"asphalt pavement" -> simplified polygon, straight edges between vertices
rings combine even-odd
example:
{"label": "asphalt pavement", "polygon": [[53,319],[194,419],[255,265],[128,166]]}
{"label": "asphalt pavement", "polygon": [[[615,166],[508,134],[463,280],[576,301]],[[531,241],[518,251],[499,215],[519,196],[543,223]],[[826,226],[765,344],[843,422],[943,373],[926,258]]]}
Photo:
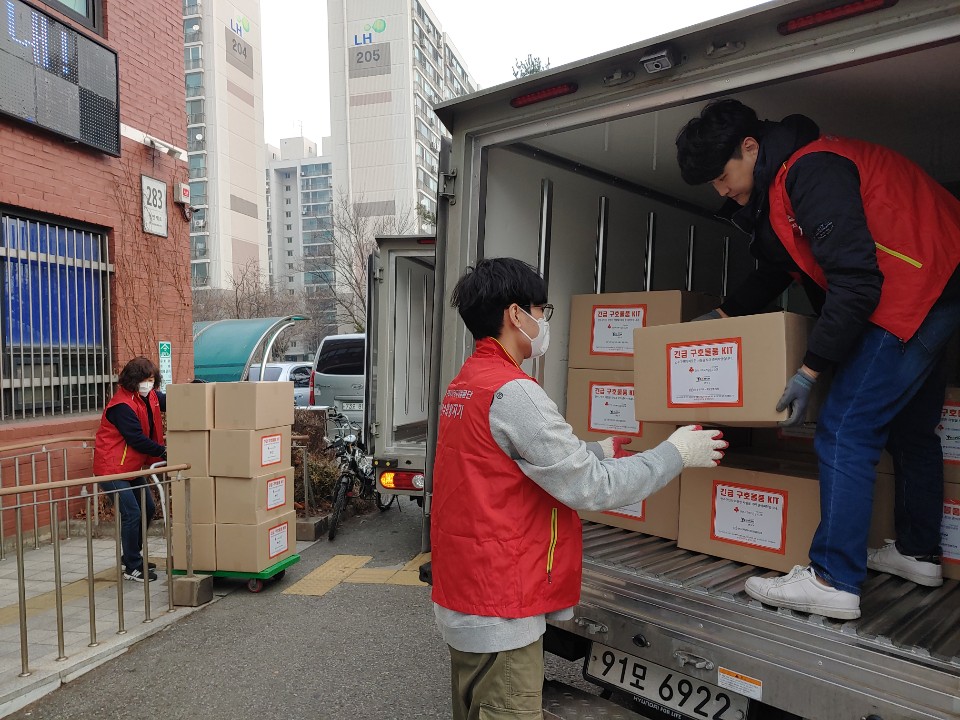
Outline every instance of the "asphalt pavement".
{"label": "asphalt pavement", "polygon": [[[321,595],[284,593],[305,577],[301,589],[342,559],[334,556],[370,557],[363,569],[389,568],[400,571],[419,554],[421,514],[417,505],[408,501],[398,508],[347,519],[333,543],[323,539],[301,553],[302,561],[290,568],[282,580],[268,585],[260,594],[249,593],[242,584],[221,600],[131,647],[126,653],[75,680],[10,717],[35,719],[120,720],[159,717],[168,720],[196,720],[204,718],[268,718],[327,720],[450,718],[448,652],[435,626],[428,587],[377,581],[391,572],[369,573],[366,582],[336,582]],[[547,675],[585,686],[579,679],[580,665],[548,656]],[[231,587],[227,581],[218,581],[218,590]]]}

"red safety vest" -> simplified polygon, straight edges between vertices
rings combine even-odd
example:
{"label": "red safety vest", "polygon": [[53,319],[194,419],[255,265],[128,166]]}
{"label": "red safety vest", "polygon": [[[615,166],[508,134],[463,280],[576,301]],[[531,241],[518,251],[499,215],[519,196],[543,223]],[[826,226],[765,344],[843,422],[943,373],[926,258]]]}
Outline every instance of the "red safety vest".
{"label": "red safety vest", "polygon": [[488,415],[495,393],[509,381],[529,378],[495,340],[488,338],[478,341],[476,348],[448,389],[441,405],[431,513],[433,600],[443,607],[466,614],[506,618],[530,617],[575,606],[579,600],[582,564],[581,524],[576,512],[548,494],[520,470],[516,462],[504,453],[492,436]]}
{"label": "red safety vest", "polygon": [[[105,407],[95,441],[94,458],[94,474],[98,476],[137,471],[157,460],[128,446],[125,440],[116,426],[106,418],[106,412],[112,407],[123,404],[131,408],[138,417],[144,434],[159,444],[164,445],[163,428],[159,400],[155,392],[151,391],[144,400],[136,393],[120,387]],[[150,433],[147,402],[153,417],[153,434]]]}
{"label": "red safety vest", "polygon": [[773,229],[797,265],[821,287],[827,289],[827,280],[797,222],[785,187],[788,171],[800,157],[813,152],[829,152],[849,159],[856,165],[860,178],[860,190],[868,228],[876,244],[878,264],[884,278],[879,304],[869,320],[905,341],[912,337],[938,298],[960,262],[960,202],[910,160],[887,148],[861,141],[825,135],[799,149],[783,164],[770,188],[770,219]]}

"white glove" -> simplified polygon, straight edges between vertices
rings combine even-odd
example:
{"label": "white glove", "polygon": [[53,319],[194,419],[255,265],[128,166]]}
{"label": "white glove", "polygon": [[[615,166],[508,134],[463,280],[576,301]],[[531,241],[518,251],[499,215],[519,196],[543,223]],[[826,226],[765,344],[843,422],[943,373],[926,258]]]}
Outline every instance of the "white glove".
{"label": "white glove", "polygon": [[684,426],[675,431],[667,440],[676,447],[682,458],[684,468],[697,467],[708,468],[717,466],[724,456],[723,452],[730,444],[722,439],[722,432],[715,430],[704,430],[699,426]]}
{"label": "white glove", "polygon": [[615,454],[614,439],[612,436],[596,442],[600,445],[604,459],[614,458],[614,452]]}

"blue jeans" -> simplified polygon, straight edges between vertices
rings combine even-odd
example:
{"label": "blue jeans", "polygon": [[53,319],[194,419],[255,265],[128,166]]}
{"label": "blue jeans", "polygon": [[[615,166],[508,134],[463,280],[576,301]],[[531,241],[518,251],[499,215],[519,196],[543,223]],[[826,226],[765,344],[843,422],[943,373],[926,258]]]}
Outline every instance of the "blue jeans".
{"label": "blue jeans", "polygon": [[127,573],[138,569],[143,572],[141,508],[140,501],[140,487],[146,485],[145,493],[147,521],[148,527],[155,513],[155,505],[150,487],[146,478],[136,478],[131,481],[123,480],[99,482],[101,489],[107,491],[119,491],[113,493],[115,509],[119,509],[121,520],[121,536],[122,560]]}
{"label": "blue jeans", "polygon": [[946,384],[945,348],[950,337],[960,326],[960,299],[937,302],[912,339],[902,344],[893,334],[869,324],[849,356],[838,367],[830,391],[818,418],[815,443],[819,464],[821,519],[810,548],[811,563],[818,575],[841,589],[858,595],[866,576],[866,555],[877,463],[884,448],[892,452],[896,483],[895,518],[898,550],[908,556],[940,555],[940,529],[943,495],[943,453],[936,430],[941,414]]}

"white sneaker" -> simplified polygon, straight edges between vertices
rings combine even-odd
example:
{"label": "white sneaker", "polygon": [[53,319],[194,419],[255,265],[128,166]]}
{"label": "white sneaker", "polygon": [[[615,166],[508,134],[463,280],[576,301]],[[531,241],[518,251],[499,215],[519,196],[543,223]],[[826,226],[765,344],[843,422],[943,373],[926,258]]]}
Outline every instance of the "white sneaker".
{"label": "white sneaker", "polygon": [[870,569],[904,578],[917,584],[929,587],[940,587],[943,582],[941,566],[934,562],[922,560],[901,554],[897,548],[894,541],[888,540],[882,548],[868,550],[867,565]]}
{"label": "white sneaker", "polygon": [[812,568],[797,565],[786,575],[774,578],[750,578],[746,581],[745,590],[753,598],[766,604],[843,620],[860,618],[859,597],[854,594],[824,585],[818,581]]}

